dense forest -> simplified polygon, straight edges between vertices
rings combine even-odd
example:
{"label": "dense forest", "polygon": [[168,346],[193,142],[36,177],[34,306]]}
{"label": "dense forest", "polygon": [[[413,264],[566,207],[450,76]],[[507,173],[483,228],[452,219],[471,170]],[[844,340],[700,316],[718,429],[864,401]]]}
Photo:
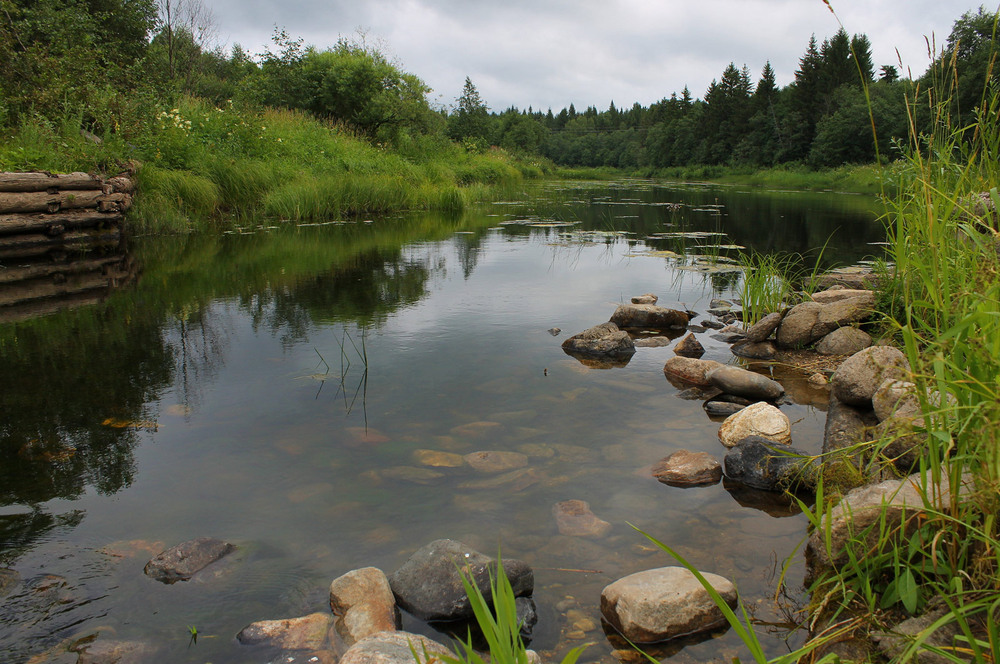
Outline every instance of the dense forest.
{"label": "dense forest", "polygon": [[329,48],[315,48],[276,28],[271,49],[252,55],[236,44],[227,52],[214,44],[217,27],[209,9],[199,0],[0,0],[0,127],[19,127],[28,123],[73,124],[98,137],[117,136],[140,147],[152,140],[148,131],[181,96],[197,98],[218,107],[294,109],[348,127],[373,142],[406,152],[428,136],[455,141],[474,153],[495,145],[509,152],[546,157],[558,165],[617,167],[637,172],[700,164],[763,167],[788,164],[822,167],[871,162],[893,156],[893,142],[906,139],[912,121],[918,129],[931,121],[921,96],[940,89],[953,98],[955,117],[966,123],[973,119],[995,57],[994,34],[997,16],[981,7],[958,17],[936,62],[924,75],[910,80],[895,65],[873,63],[868,36],[841,31],[820,41],[810,36],[792,83],[779,89],[770,63],[764,63],[756,81],[749,68],[731,63],[698,99],[686,87],[653,104],[578,110],[571,105],[556,112],[513,108],[492,112],[469,78],[452,108],[433,108],[428,102],[428,88],[418,76],[407,72],[361,36],[342,38]]}

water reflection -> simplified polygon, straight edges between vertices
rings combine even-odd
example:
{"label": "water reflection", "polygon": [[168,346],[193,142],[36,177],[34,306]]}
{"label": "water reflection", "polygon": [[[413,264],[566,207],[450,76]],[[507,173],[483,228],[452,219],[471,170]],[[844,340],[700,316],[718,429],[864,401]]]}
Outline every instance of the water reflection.
{"label": "water reflection", "polygon": [[[602,642],[596,609],[602,586],[638,569],[670,564],[623,524],[636,523],[711,571],[736,578],[748,597],[774,593],[762,570],[799,541],[805,518],[775,507],[748,509],[723,487],[671,491],[649,476],[648,467],[677,447],[720,454],[714,425],[696,402],[680,399],[661,372],[670,346],[640,348],[627,364],[605,372],[564,354],[550,327],[571,335],[604,320],[627,297],[654,290],[664,305],[700,308],[738,284],[739,272],[706,270],[701,256],[729,257],[735,245],[805,252],[837,229],[826,259],[856,260],[881,233],[856,199],[808,197],[795,213],[792,196],[768,202],[761,192],[559,184],[527,199],[476,211],[461,219],[422,215],[340,226],[290,228],[254,235],[163,238],[133,243],[133,258],[143,267],[139,283],[96,306],[0,327],[0,504],[26,506],[0,521],[0,561],[28,580],[50,572],[64,576],[82,599],[53,622],[43,610],[0,611],[0,660],[17,662],[80,631],[118,622],[124,637],[160,643],[165,661],[241,662],[231,637],[251,620],[287,617],[323,609],[323,589],[334,576],[370,564],[390,571],[427,540],[451,536],[485,552],[498,546],[535,566],[540,616],[535,645],[554,653],[571,645],[568,610],[602,643],[584,661],[610,661],[615,646]],[[167,591],[146,587],[140,568],[157,547],[203,535],[232,539],[247,553],[223,577]],[[603,539],[560,536],[551,517],[552,504],[581,498],[614,527]],[[528,466],[487,474],[453,458],[485,450],[517,451]],[[809,398],[787,406],[796,424],[796,445],[809,449],[823,429]],[[194,621],[205,635],[193,653],[174,638]],[[733,361],[727,345],[705,337],[706,358]],[[719,642],[686,645],[682,653],[711,653]],[[115,542],[127,543],[110,565],[104,551]],[[784,228],[781,218],[817,228]],[[38,625],[29,635],[19,630],[29,619]]]}

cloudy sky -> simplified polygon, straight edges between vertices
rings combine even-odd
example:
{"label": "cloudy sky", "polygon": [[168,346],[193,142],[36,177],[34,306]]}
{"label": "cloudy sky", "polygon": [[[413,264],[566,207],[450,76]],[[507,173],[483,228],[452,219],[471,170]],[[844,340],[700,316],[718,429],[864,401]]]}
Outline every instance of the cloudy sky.
{"label": "cloudy sky", "polygon": [[[648,105],[688,86],[693,96],[700,97],[730,62],[748,66],[755,81],[766,60],[772,63],[781,86],[789,83],[812,34],[821,42],[839,28],[837,20],[822,0],[433,0],[201,0],[214,12],[220,43],[238,43],[253,54],[265,49],[276,26],[320,49],[332,46],[340,35],[349,37],[363,31],[370,43],[379,43],[405,70],[421,77],[432,89],[431,103],[452,106],[468,75],[493,111],[510,107],[560,110],[572,103],[579,109],[592,105],[604,111],[613,100],[617,106]],[[978,0],[830,0],[848,33],[866,33],[872,42],[876,66],[901,63],[916,76],[929,64],[925,36],[943,44],[955,20],[978,5]]]}

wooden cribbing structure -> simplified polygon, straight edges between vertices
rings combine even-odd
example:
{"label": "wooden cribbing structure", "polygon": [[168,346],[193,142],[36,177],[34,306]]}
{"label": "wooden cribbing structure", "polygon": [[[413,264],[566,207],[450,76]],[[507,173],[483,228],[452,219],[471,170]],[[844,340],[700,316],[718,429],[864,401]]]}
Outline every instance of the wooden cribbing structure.
{"label": "wooden cribbing structure", "polygon": [[99,301],[110,289],[135,277],[135,270],[126,258],[122,244],[122,215],[131,206],[134,183],[128,174],[108,178],[85,173],[54,174],[45,172],[22,173],[0,173],[0,323],[32,317],[52,312],[64,307]]}

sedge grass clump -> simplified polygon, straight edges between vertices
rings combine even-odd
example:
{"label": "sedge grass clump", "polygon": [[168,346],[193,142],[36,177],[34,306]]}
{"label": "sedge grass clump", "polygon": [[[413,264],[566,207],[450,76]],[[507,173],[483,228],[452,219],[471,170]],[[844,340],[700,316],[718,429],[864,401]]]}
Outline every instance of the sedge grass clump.
{"label": "sedge grass clump", "polygon": [[[485,597],[468,570],[458,567],[463,586],[472,608],[475,619],[489,648],[489,657],[485,658],[473,648],[473,639],[470,632],[466,641],[458,641],[458,649],[454,657],[443,656],[439,658],[448,664],[529,664],[529,655],[521,635],[521,626],[517,619],[516,599],[510,582],[503,568],[501,557],[498,553],[495,576],[490,569],[490,598]],[[574,648],[561,660],[561,664],[575,664],[589,643]],[[427,664],[428,658],[425,652],[423,661],[414,650],[415,661]]]}
{"label": "sedge grass clump", "polygon": [[773,254],[752,253],[741,255],[740,263],[743,270],[742,278],[738,291],[743,310],[743,324],[751,325],[770,313],[779,311],[789,300],[794,293],[793,279],[795,271],[795,261],[792,257]]}
{"label": "sedge grass clump", "polygon": [[147,164],[138,170],[136,204],[129,216],[129,223],[140,232],[163,230],[178,232],[193,230],[192,220],[212,218],[220,202],[219,190],[215,183],[207,178],[188,171],[169,170]]}

